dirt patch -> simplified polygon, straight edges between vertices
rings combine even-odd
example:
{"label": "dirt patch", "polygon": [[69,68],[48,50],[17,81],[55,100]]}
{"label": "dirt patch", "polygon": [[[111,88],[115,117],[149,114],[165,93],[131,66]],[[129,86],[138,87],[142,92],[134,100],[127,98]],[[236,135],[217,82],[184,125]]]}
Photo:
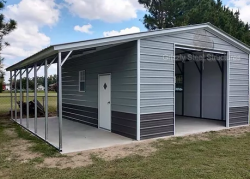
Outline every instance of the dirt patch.
{"label": "dirt patch", "polygon": [[243,135],[245,135],[245,134],[250,132],[250,127],[248,126],[244,126],[246,127],[237,127],[224,130],[218,131],[217,134],[222,135],[230,136],[239,137]]}
{"label": "dirt patch", "polygon": [[126,157],[132,155],[149,156],[153,154],[157,150],[156,148],[152,146],[152,141],[145,141],[143,142],[139,142],[131,144],[118,146],[101,149],[94,150],[93,152],[96,156],[101,158],[106,161],[108,161]]}
{"label": "dirt patch", "polygon": [[28,148],[32,147],[33,144],[26,140],[20,139],[14,139],[16,140],[11,140],[8,144],[8,149],[9,149],[11,154],[9,158],[6,159],[8,160],[12,160],[14,159],[20,161],[21,163],[25,163],[28,162],[33,159],[39,157],[41,157],[41,154],[30,151],[30,149]]}
{"label": "dirt patch", "polygon": [[142,142],[124,145],[112,147],[92,150],[80,152],[68,154],[65,155],[65,157],[55,158],[46,158],[43,163],[42,163],[36,166],[39,167],[57,168],[61,169],[70,168],[75,168],[87,166],[93,164],[91,157],[93,155],[102,159],[106,161],[109,161],[117,159],[126,157],[132,155],[148,156],[155,152],[157,149],[152,146],[152,141],[146,141]]}
{"label": "dirt patch", "polygon": [[39,168],[45,168],[43,167],[50,168],[57,168],[61,169],[70,168],[74,169],[75,168],[87,166],[93,164],[92,160],[90,156],[91,155],[82,155],[74,154],[70,154],[63,157],[55,158],[57,157],[49,158],[45,158],[44,162],[36,166]]}
{"label": "dirt patch", "polygon": [[8,128],[10,129],[5,129],[4,132],[4,134],[8,136],[9,137],[13,138],[17,138],[18,137],[17,133],[16,133],[14,128]]}

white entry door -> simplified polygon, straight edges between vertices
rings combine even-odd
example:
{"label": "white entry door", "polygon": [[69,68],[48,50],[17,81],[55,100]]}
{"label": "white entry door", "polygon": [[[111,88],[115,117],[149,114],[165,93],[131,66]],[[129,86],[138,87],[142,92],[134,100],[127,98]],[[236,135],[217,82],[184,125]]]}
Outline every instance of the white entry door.
{"label": "white entry door", "polygon": [[106,130],[111,130],[111,75],[100,75],[99,78],[99,127]]}

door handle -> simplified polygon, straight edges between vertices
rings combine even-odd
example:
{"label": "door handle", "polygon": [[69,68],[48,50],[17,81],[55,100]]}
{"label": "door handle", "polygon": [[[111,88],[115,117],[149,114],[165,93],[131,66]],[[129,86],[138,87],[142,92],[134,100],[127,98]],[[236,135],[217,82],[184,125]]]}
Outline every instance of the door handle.
{"label": "door handle", "polygon": [[112,102],[109,102],[111,101],[107,102],[109,104]]}

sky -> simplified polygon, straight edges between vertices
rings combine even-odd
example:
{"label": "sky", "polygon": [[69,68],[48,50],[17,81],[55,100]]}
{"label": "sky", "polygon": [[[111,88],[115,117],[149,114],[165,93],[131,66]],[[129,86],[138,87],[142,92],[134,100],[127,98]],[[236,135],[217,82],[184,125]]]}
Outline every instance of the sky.
{"label": "sky", "polygon": [[[42,49],[54,44],[70,42],[124,34],[147,31],[142,22],[143,17],[146,12],[143,6],[138,3],[138,0],[7,0],[6,6],[2,13],[4,14],[6,19],[12,18],[17,21],[18,25],[16,30],[3,39],[12,45],[3,50],[1,55],[5,58],[4,65],[7,67],[14,64],[39,51]],[[241,14],[240,18],[244,21],[250,23],[250,0],[223,0],[224,5],[228,6],[233,9],[240,9]],[[52,66],[48,73],[52,74],[56,73],[56,67]],[[43,76],[43,69],[41,68],[38,73],[38,76]],[[7,82],[9,78],[9,72],[6,73],[5,81]]]}

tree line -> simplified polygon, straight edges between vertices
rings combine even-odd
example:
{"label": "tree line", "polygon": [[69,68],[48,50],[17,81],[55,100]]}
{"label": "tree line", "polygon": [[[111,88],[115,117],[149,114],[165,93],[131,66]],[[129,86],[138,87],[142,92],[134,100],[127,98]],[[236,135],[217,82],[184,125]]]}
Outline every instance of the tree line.
{"label": "tree line", "polygon": [[[50,77],[49,75],[47,79],[48,83],[48,87],[53,84],[56,84],[57,82],[57,75],[50,75]],[[44,85],[45,83],[45,78],[43,77],[37,77],[37,86],[41,85],[44,86],[46,85]],[[29,84],[29,89],[34,90],[34,76],[33,78],[29,78],[28,82]],[[22,79],[22,89],[26,89],[26,77],[25,77],[23,78]],[[20,79],[16,80],[17,82],[17,89],[20,89]],[[15,89],[15,84],[16,83],[12,82],[12,89]]]}
{"label": "tree line", "polygon": [[243,22],[240,18],[240,10],[234,11],[224,5],[221,0],[213,1],[215,0],[139,0],[139,3],[144,5],[147,11],[143,18],[143,22],[146,28],[149,30],[161,29],[175,27],[189,25],[204,23],[209,22],[228,33],[234,37],[249,45],[250,45],[250,24]]}

